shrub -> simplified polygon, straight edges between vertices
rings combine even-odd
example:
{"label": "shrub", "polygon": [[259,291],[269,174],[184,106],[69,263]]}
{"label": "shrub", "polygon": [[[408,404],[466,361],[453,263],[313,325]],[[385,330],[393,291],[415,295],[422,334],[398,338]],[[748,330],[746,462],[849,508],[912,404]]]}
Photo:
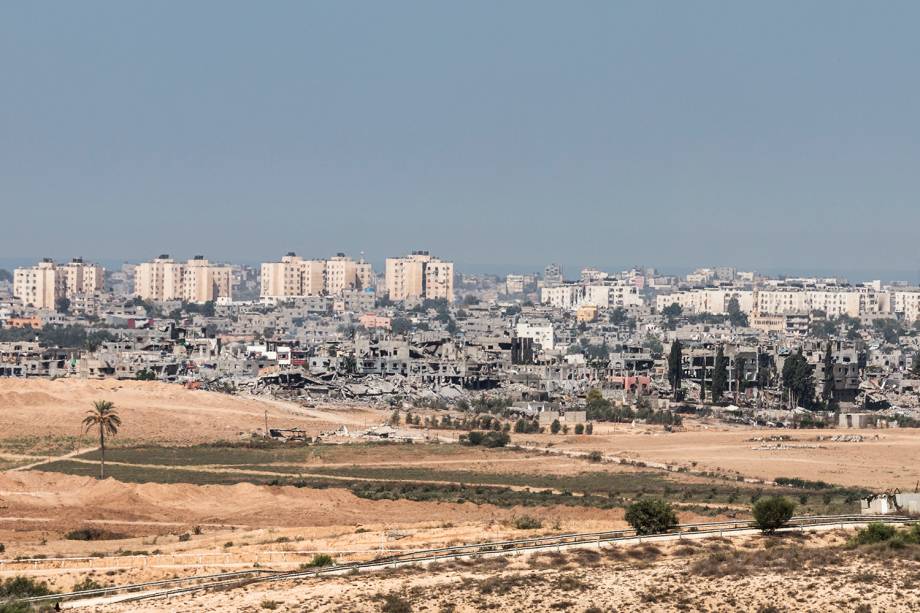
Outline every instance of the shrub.
{"label": "shrub", "polygon": [[411,604],[404,598],[397,594],[392,593],[383,596],[383,604],[381,608],[381,613],[411,613]]}
{"label": "shrub", "polygon": [[540,519],[527,515],[513,517],[512,524],[515,529],[524,530],[530,530],[542,528],[542,522]]}
{"label": "shrub", "polygon": [[480,446],[490,448],[505,447],[510,441],[510,437],[506,432],[496,431],[484,432],[472,431],[467,434],[460,437],[461,442],[471,446]]}
{"label": "shrub", "polygon": [[752,511],[755,523],[764,533],[773,533],[778,529],[786,525],[792,517],[796,505],[791,501],[783,497],[775,496],[758,500],[753,506]]}
{"label": "shrub", "polygon": [[271,610],[277,609],[279,605],[279,601],[269,600],[263,600],[260,605],[261,608]]}
{"label": "shrub", "polygon": [[561,429],[561,425],[558,419],[554,419],[552,423],[551,422],[550,430],[552,434],[558,434]]}
{"label": "shrub", "polygon": [[593,434],[593,423],[588,422],[585,428],[585,434],[589,435]]}
{"label": "shrub", "polygon": [[670,504],[660,499],[646,498],[630,505],[626,510],[625,519],[639,535],[655,534],[665,532],[678,526],[678,520]]}
{"label": "shrub", "polygon": [[190,541],[191,537],[192,536],[188,533],[182,533],[184,534],[180,534],[178,538],[179,542],[185,542]]}
{"label": "shrub", "polygon": [[333,565],[334,561],[332,557],[327,554],[316,554],[310,562],[301,565],[301,568],[315,568],[329,566]]}
{"label": "shrub", "polygon": [[125,538],[125,535],[110,532],[96,528],[82,528],[84,529],[72,530],[65,535],[65,539],[69,540],[88,541],[115,540]]}
{"label": "shrub", "polygon": [[101,589],[103,586],[94,580],[90,577],[85,577],[83,580],[73,585],[72,590],[74,592],[84,591],[95,590]]}
{"label": "shrub", "polygon": [[873,522],[864,528],[859,530],[854,539],[856,544],[863,545],[883,542],[892,539],[896,533],[896,529],[892,526],[878,522]]}
{"label": "shrub", "polygon": [[31,578],[20,576],[5,579],[0,585],[0,598],[24,598],[38,596],[45,596],[53,593],[44,582],[37,582]]}
{"label": "shrub", "polygon": [[600,451],[595,450],[590,452],[587,457],[590,462],[598,463],[602,461],[603,457]]}
{"label": "shrub", "polygon": [[582,435],[584,432],[584,425],[580,423],[575,425],[574,432],[577,435]]}

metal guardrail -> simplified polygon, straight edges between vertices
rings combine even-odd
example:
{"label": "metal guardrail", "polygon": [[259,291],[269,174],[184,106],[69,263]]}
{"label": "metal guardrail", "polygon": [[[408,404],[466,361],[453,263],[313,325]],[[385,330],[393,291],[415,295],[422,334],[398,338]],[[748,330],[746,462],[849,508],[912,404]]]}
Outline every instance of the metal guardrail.
{"label": "metal guardrail", "polygon": [[279,571],[268,569],[249,569],[244,571],[191,576],[128,585],[97,588],[61,594],[30,597],[14,599],[15,602],[31,603],[69,600],[110,595],[114,593],[136,591],[179,583],[202,581],[239,580],[245,577],[263,574],[279,574]]}
{"label": "metal guardrail", "polygon": [[[709,522],[680,525],[675,531],[646,535],[640,535],[631,530],[563,534],[512,540],[484,542],[448,547],[418,550],[365,562],[337,565],[307,570],[285,572],[261,569],[180,578],[20,599],[16,601],[31,603],[62,601],[107,596],[125,592],[129,593],[178,583],[203,582],[198,584],[129,596],[117,602],[121,603],[186,594],[202,590],[256,583],[301,579],[402,566],[423,562],[437,562],[477,556],[492,556],[525,553],[531,551],[556,547],[562,548],[630,541],[646,542],[671,539],[675,537],[731,534],[757,529],[753,522],[746,520],[735,521]],[[811,527],[869,523],[875,521],[898,524],[913,523],[916,519],[903,516],[828,515],[793,517],[783,531],[795,531]]]}

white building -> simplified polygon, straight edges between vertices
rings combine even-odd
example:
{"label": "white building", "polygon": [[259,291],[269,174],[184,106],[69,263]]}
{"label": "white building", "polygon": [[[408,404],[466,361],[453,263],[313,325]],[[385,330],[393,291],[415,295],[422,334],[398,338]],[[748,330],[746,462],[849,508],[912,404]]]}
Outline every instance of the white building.
{"label": "white building", "polygon": [[552,351],[555,347],[555,341],[553,325],[545,321],[534,322],[530,321],[520,321],[516,324],[515,331],[516,336],[520,338],[532,338],[534,343],[539,344],[544,351]]}

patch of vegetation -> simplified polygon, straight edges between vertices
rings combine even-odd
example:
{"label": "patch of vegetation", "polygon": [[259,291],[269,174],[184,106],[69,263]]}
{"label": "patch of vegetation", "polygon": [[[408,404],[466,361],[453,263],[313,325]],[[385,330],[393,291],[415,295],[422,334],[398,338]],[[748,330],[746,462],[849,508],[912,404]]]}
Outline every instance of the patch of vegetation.
{"label": "patch of vegetation", "polygon": [[90,577],[88,576],[81,581],[74,584],[72,588],[72,591],[76,592],[102,589],[103,586]]}
{"label": "patch of vegetation", "polygon": [[40,582],[32,578],[20,576],[8,578],[0,582],[0,598],[5,598],[16,599],[51,595],[56,593],[49,589],[45,582]]}
{"label": "patch of vegetation", "polygon": [[640,535],[654,534],[667,532],[677,527],[678,523],[677,517],[669,503],[659,499],[645,498],[629,506],[626,512],[625,519],[636,532]]}
{"label": "patch of vegetation", "polygon": [[784,497],[776,496],[758,500],[752,507],[752,512],[755,523],[764,533],[772,534],[782,527],[786,526],[793,515],[795,507],[793,502]]}
{"label": "patch of vegetation", "polygon": [[329,554],[317,554],[308,562],[300,565],[300,569],[310,569],[335,565],[334,559]]}
{"label": "patch of vegetation", "polygon": [[378,597],[382,600],[381,613],[411,613],[412,610],[411,603],[398,593],[389,593]]}
{"label": "patch of vegetation", "polygon": [[112,532],[97,528],[88,527],[70,531],[65,535],[65,539],[69,540],[84,541],[99,541],[116,540],[128,538],[128,535]]}
{"label": "patch of vegetation", "polygon": [[488,432],[472,431],[459,437],[460,444],[474,446],[481,446],[487,448],[497,448],[507,446],[510,442],[510,436],[505,432],[490,431]]}
{"label": "patch of vegetation", "polygon": [[522,515],[520,516],[515,516],[512,520],[512,525],[515,529],[524,530],[532,530],[542,528],[542,521],[538,518],[528,515]]}

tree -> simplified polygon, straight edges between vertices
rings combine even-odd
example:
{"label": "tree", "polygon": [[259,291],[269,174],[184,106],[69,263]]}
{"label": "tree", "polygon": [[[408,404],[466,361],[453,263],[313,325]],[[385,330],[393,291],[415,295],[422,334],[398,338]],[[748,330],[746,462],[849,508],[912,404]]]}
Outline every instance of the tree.
{"label": "tree", "polygon": [[13,282],[14,278],[13,273],[6,269],[0,269],[0,282]]}
{"label": "tree", "polygon": [[577,435],[582,435],[584,432],[584,425],[580,423],[575,425],[574,432]]}
{"label": "tree", "polygon": [[782,371],[782,380],[784,388],[788,391],[790,403],[794,405],[801,404],[807,408],[813,404],[815,391],[812,375],[813,368],[809,365],[800,348],[798,352],[785,360]]}
{"label": "tree", "polygon": [[746,363],[746,361],[736,355],[735,362],[735,403],[738,403],[740,394],[744,391],[743,389],[745,381],[744,380],[744,374]]}
{"label": "tree", "polygon": [[609,319],[610,323],[618,326],[627,325],[633,328],[634,321],[629,316],[625,308],[621,307],[617,307],[610,312]]}
{"label": "tree", "polygon": [[823,362],[823,382],[822,397],[825,403],[829,404],[833,401],[834,389],[834,385],[833,358],[832,354],[831,343],[828,342]]}
{"label": "tree", "polygon": [[98,428],[100,445],[100,478],[105,479],[104,469],[105,455],[105,436],[116,436],[122,421],[116,411],[113,403],[105,400],[99,400],[94,402],[93,409],[89,410],[87,415],[82,422],[84,434],[94,428]]}
{"label": "tree", "polygon": [[626,510],[625,519],[639,536],[666,532],[678,526],[677,517],[670,504],[663,500],[650,498],[644,498],[630,505]]}
{"label": "tree", "polygon": [[551,425],[550,429],[552,434],[558,434],[561,429],[561,425],[558,419],[554,419]]}
{"label": "tree", "polygon": [[778,496],[760,499],[753,505],[752,512],[756,526],[761,529],[764,533],[772,534],[787,524],[792,517],[796,505],[791,501],[784,497]]}
{"label": "tree", "polygon": [[412,329],[412,324],[410,320],[406,318],[402,317],[397,317],[391,320],[391,330],[393,334],[404,335],[408,333]]}
{"label": "tree", "polygon": [[679,340],[674,340],[671,345],[670,352],[668,359],[668,380],[672,387],[675,400],[678,400],[682,377],[682,348]]}
{"label": "tree", "polygon": [[663,351],[663,346],[658,337],[649,332],[646,336],[643,342],[643,347],[648,349],[654,358],[660,357]]}
{"label": "tree", "polygon": [[667,327],[672,330],[675,328],[675,320],[682,315],[682,308],[678,303],[673,303],[662,309],[662,315],[667,319]]}
{"label": "tree", "polygon": [[727,308],[730,322],[732,326],[739,327],[747,327],[749,322],[746,314],[741,310],[738,298],[733,296],[729,301]]}
{"label": "tree", "polygon": [[70,309],[71,303],[70,299],[63,296],[56,299],[55,304],[55,309],[56,311],[64,314],[68,314]]}
{"label": "tree", "polygon": [[911,369],[915,377],[920,377],[920,350],[913,357]]}
{"label": "tree", "polygon": [[722,398],[728,386],[728,360],[725,356],[723,347],[720,343],[718,347],[715,359],[711,388],[712,398],[712,402],[719,402]]}

